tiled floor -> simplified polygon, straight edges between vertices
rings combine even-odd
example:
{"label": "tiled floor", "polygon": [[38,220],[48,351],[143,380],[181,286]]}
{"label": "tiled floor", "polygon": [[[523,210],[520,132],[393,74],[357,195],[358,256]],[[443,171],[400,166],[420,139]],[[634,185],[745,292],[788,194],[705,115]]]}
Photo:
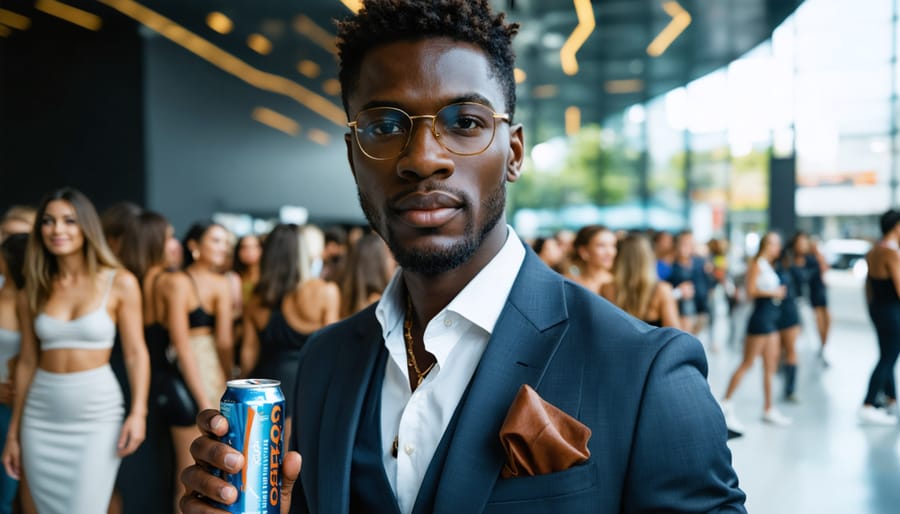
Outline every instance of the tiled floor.
{"label": "tiled floor", "polygon": [[[804,328],[799,341],[800,365],[798,383],[799,404],[779,404],[777,408],[794,419],[793,427],[781,428],[763,424],[760,418],[762,407],[761,362],[747,374],[733,399],[742,422],[747,428],[746,435],[730,442],[735,466],[743,488],[748,494],[747,510],[752,513],[777,514],[785,513],[900,514],[900,427],[861,427],[855,418],[878,353],[875,336],[864,310],[862,281],[843,272],[830,272],[828,276],[830,305],[834,321],[826,355],[831,365],[825,369],[817,359],[818,339],[810,311],[806,312]],[[732,372],[740,360],[741,344],[726,345],[717,329],[719,337],[718,351],[708,351],[710,366],[710,384],[715,395],[721,398]],[[780,382],[777,378],[773,391],[780,391]]]}

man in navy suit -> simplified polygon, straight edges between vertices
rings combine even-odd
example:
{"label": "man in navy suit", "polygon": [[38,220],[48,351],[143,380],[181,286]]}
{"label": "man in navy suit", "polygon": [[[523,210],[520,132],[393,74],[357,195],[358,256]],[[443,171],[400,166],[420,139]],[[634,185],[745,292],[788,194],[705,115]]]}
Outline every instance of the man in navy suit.
{"label": "man in navy suit", "polygon": [[[706,383],[706,363],[700,343],[681,331],[652,328],[550,270],[521,242],[504,218],[506,183],[519,179],[524,155],[523,128],[514,122],[515,90],[511,41],[518,28],[491,12],[487,0],[369,0],[358,14],[339,24],[340,76],[350,129],[345,143],[363,209],[372,227],[385,239],[401,267],[378,304],[317,333],[307,343],[298,373],[291,448],[300,452],[288,452],[283,461],[282,513],[533,513],[746,512],[727,446],[724,419]],[[538,475],[500,478],[508,458],[498,434],[513,400],[523,383],[532,386],[542,398],[592,430],[587,461]],[[181,476],[189,492],[180,502],[185,513],[213,512],[206,499],[233,502],[237,491],[207,471],[209,466],[232,472],[239,470],[244,458],[214,439],[226,433],[226,420],[213,410],[197,416],[203,433],[191,449],[198,463]]]}

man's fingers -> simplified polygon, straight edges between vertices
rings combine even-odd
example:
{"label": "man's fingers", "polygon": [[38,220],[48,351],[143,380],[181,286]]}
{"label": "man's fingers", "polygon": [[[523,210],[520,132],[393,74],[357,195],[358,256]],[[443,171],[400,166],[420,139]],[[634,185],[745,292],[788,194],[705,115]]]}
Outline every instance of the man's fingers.
{"label": "man's fingers", "polygon": [[209,437],[199,437],[192,442],[190,448],[190,453],[197,463],[204,463],[221,470],[231,473],[236,473],[242,469],[244,459],[242,454],[226,444]]}
{"label": "man's fingers", "polygon": [[234,487],[224,480],[214,476],[205,469],[199,465],[193,465],[186,468],[181,475],[181,480],[187,491],[194,491],[199,494],[213,500],[226,504],[232,504],[237,498],[237,491]]}
{"label": "man's fingers", "polygon": [[226,419],[221,415],[219,411],[212,409],[207,409],[200,412],[196,418],[197,425],[201,432],[207,435],[212,435],[216,437],[222,437],[228,432],[228,424]]}
{"label": "man's fingers", "polygon": [[227,514],[227,512],[216,508],[190,494],[185,494],[179,501],[180,512],[184,514]]}
{"label": "man's fingers", "polygon": [[302,460],[300,454],[294,451],[288,451],[284,455],[282,466],[281,509],[283,513],[287,513],[291,504],[291,497],[294,484],[299,476]]}

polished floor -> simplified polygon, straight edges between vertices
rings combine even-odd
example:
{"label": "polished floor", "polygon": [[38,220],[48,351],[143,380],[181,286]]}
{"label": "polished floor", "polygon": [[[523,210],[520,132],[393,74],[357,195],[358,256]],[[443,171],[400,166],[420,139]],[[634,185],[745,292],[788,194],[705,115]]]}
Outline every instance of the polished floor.
{"label": "polished floor", "polygon": [[[747,429],[744,436],[730,441],[735,466],[743,488],[748,495],[747,508],[750,513],[778,514],[785,513],[900,514],[900,428],[860,426],[856,416],[877,356],[876,338],[864,310],[862,280],[846,272],[831,271],[827,276],[833,324],[825,355],[831,366],[823,366],[818,357],[819,340],[810,310],[804,310],[804,326],[798,344],[800,361],[797,404],[778,403],[781,412],[793,418],[793,425],[784,429],[765,424],[760,420],[762,411],[761,361],[746,375],[733,400],[741,420]],[[715,395],[721,399],[732,372],[740,361],[741,343],[725,343],[724,322],[713,331],[715,338],[703,333],[710,365],[710,385]],[[776,379],[773,391],[781,391],[780,379]]]}

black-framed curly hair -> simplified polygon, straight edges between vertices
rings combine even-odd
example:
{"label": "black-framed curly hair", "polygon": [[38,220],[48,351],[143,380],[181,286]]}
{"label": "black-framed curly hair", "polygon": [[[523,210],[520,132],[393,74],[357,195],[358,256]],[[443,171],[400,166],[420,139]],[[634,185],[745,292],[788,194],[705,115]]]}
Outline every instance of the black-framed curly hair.
{"label": "black-framed curly hair", "polygon": [[366,53],[376,47],[399,41],[414,41],[429,38],[445,37],[477,46],[485,52],[493,72],[504,90],[506,103],[505,110],[512,120],[516,101],[514,70],[515,54],[512,47],[512,39],[520,29],[518,23],[505,23],[505,13],[494,13],[487,0],[364,0],[362,9],[356,14],[337,21],[338,53],[340,64],[339,78],[342,90],[342,100],[346,111],[348,103],[348,93],[356,87],[362,60]]}

